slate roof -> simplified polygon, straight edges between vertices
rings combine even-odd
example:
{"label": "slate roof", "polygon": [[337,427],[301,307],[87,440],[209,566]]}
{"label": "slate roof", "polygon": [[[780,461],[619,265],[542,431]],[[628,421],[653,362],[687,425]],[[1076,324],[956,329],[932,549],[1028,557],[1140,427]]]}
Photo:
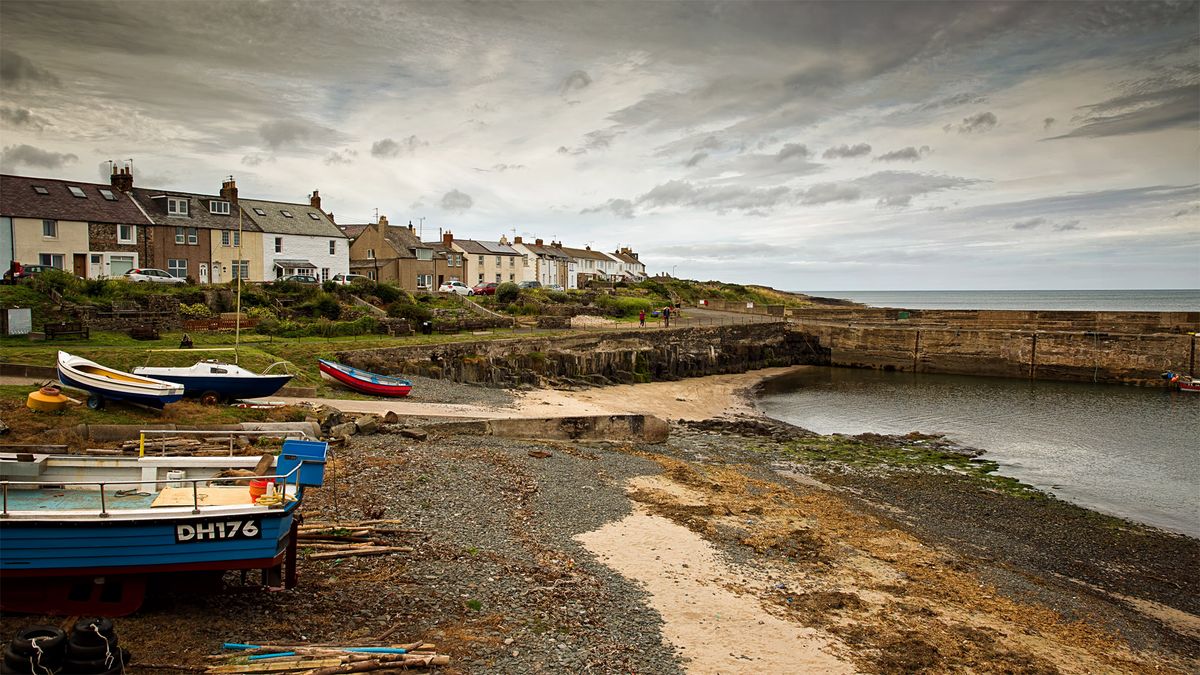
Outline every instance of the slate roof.
{"label": "slate roof", "polygon": [[[230,214],[211,213],[209,206],[210,201],[229,201],[218,195],[208,195],[169,190],[135,187],[132,191],[134,198],[156,225],[174,227],[191,227],[220,230],[239,230],[239,218],[237,205],[230,203]],[[188,198],[188,212],[187,216],[177,215],[168,215],[167,197]],[[248,232],[261,232],[260,228],[250,218],[242,216],[241,230]]]}
{"label": "slate roof", "polygon": [[[108,184],[98,184],[10,175],[0,175],[0,215],[11,217],[64,220],[87,222],[127,224],[148,224],[147,218],[132,200]],[[85,194],[84,198],[76,197],[68,190],[69,186],[77,187]],[[108,200],[100,193],[101,189],[108,191],[115,197],[115,201]],[[34,186],[44,187],[48,194],[40,194],[34,190]]]}
{"label": "slate roof", "polygon": [[569,256],[574,258],[602,260],[608,262],[613,262],[610,257],[602,252],[594,250],[570,248],[568,247],[561,247],[561,250]]}
{"label": "slate roof", "polygon": [[357,224],[343,225],[339,224],[338,227],[346,236],[352,240],[357,238],[369,225],[365,224]]}
{"label": "slate roof", "polygon": [[406,226],[396,226],[388,225],[384,230],[384,238],[400,253],[401,257],[416,257],[412,249],[428,249],[429,247],[421,242],[414,232]]}
{"label": "slate roof", "polygon": [[[306,204],[288,203],[240,198],[239,203],[247,217],[255,222],[266,233],[325,237],[347,239],[347,235],[320,210]],[[292,217],[283,216],[284,211],[290,213]],[[262,215],[256,210],[262,210]]]}
{"label": "slate roof", "polygon": [[624,263],[634,265],[641,265],[640,261],[628,254],[619,251],[608,254]]}
{"label": "slate roof", "polygon": [[563,260],[570,260],[571,256],[563,252],[561,248],[557,247],[532,244],[522,244],[536,255],[540,255],[545,257]]}
{"label": "slate roof", "polygon": [[496,242],[489,242],[465,239],[455,239],[454,243],[459,245],[466,253],[474,255],[490,255],[521,256],[521,254],[510,246]]}

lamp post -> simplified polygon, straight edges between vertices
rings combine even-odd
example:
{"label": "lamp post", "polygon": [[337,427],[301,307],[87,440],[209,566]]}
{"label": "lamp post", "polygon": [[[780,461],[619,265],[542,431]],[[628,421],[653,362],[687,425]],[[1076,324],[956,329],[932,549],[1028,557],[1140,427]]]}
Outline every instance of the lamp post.
{"label": "lamp post", "polygon": [[675,271],[677,267],[677,265],[673,265],[672,269],[672,273],[671,275],[673,279],[675,276]]}

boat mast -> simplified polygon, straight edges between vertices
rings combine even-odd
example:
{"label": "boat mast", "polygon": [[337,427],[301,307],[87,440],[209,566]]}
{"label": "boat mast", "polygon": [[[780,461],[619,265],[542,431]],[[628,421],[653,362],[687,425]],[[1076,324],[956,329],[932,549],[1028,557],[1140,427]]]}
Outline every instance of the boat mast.
{"label": "boat mast", "polygon": [[242,275],[243,270],[241,266],[242,262],[243,233],[242,229],[243,217],[243,211],[239,205],[238,209],[239,219],[238,235],[237,260],[235,266],[237,273],[237,282],[235,316],[235,336],[234,359],[235,364],[238,364],[238,348],[240,344],[240,318],[241,314],[240,305],[240,299],[242,287]]}

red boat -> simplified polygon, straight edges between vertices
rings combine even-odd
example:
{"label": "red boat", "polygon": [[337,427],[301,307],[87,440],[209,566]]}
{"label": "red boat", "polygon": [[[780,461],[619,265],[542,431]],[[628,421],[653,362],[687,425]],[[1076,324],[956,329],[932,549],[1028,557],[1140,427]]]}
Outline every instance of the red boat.
{"label": "red boat", "polygon": [[1168,385],[1175,385],[1180,391],[1195,392],[1200,393],[1200,380],[1186,375],[1182,375],[1169,371],[1162,374],[1162,378],[1168,382]]}
{"label": "red boat", "polygon": [[330,380],[362,393],[392,397],[406,397],[412,389],[412,383],[405,379],[363,371],[346,365],[318,358],[320,373],[324,379]]}

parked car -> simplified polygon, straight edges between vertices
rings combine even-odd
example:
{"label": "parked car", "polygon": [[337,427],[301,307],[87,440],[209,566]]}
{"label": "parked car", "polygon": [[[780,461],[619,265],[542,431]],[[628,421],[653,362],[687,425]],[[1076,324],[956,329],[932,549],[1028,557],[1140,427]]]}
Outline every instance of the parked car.
{"label": "parked car", "polygon": [[445,293],[453,293],[461,295],[473,296],[475,292],[461,281],[447,281],[439,286],[438,291]]}
{"label": "parked car", "polygon": [[183,284],[188,282],[185,278],[175,277],[163,270],[152,268],[134,268],[125,273],[125,278],[134,282],[149,282],[173,284]]}
{"label": "parked car", "polygon": [[342,285],[349,285],[358,282],[370,281],[370,278],[364,275],[354,274],[336,274],[331,279],[335,284]]}
{"label": "parked car", "polygon": [[489,282],[487,283],[482,283],[475,286],[472,290],[475,295],[495,295],[496,289],[500,283],[494,282]]}
{"label": "parked car", "polygon": [[519,288],[523,289],[530,288],[536,289],[537,288],[541,288],[542,286],[540,282],[535,280],[536,281],[523,281],[518,284]]}
{"label": "parked car", "polygon": [[564,291],[563,285],[555,284],[549,284],[544,287],[548,290],[553,291]]}
{"label": "parked car", "polygon": [[48,265],[33,264],[29,265],[22,265],[15,263],[4,275],[4,283],[15,283],[24,279],[27,279],[49,270],[58,269]]}
{"label": "parked car", "polygon": [[318,277],[311,275],[293,274],[295,275],[289,275],[281,278],[280,281],[290,282],[304,284],[320,284],[321,282]]}

